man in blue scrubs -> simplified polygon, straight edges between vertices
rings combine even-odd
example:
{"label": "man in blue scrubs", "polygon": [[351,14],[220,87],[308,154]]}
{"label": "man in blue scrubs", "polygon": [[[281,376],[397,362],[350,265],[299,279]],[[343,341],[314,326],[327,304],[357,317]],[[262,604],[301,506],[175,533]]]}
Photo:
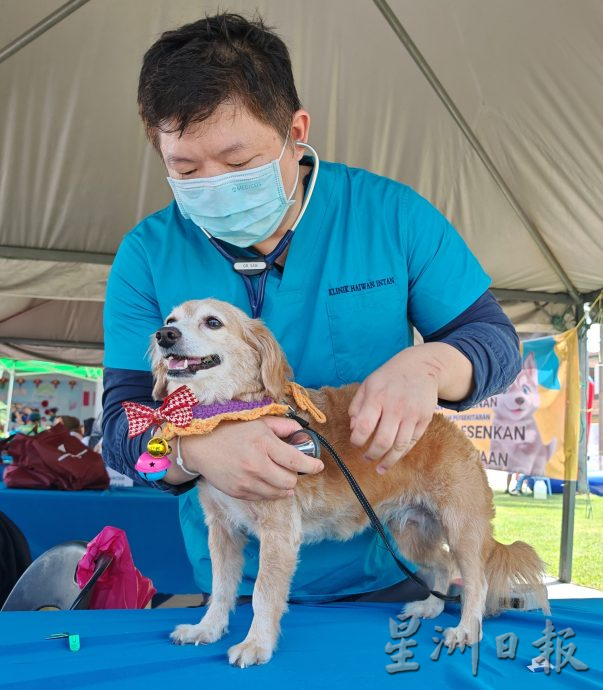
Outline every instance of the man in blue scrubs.
{"label": "man in blue scrubs", "polygon": [[[139,83],[139,108],[148,136],[163,159],[176,201],[145,219],[123,239],[111,272],[105,306],[104,456],[109,466],[136,478],[133,466],[151,432],[129,442],[122,400],[151,403],[152,379],[147,352],[150,335],[160,327],[174,306],[187,300],[212,297],[230,302],[252,315],[260,315],[284,349],[298,383],[308,387],[362,382],[349,410],[351,442],[361,447],[370,439],[366,457],[382,475],[405,455],[427,428],[437,403],[461,410],[507,387],[521,368],[516,332],[488,290],[490,280],[452,226],[435,208],[409,187],[362,170],[320,160],[308,143],[311,116],[302,109],[295,89],[288,52],[281,40],[260,23],[227,14],[209,17],[164,34],[145,55]],[[319,473],[323,463],[298,452],[282,440],[298,427],[291,419],[268,418],[224,426],[203,437],[186,437],[181,444],[186,473],[174,463],[158,488],[180,494],[182,529],[197,584],[202,591],[211,593],[211,573],[205,524],[191,475],[198,474],[230,496],[248,500],[275,500],[294,493],[299,473]],[[327,541],[303,547],[291,591],[292,600],[318,601],[345,597],[411,600],[427,595],[401,579],[400,571],[371,529],[348,542]],[[249,260],[268,255],[275,261],[262,290],[257,275],[248,287],[229,262],[238,258]],[[257,572],[258,543],[249,539],[240,594],[250,595]],[[426,343],[413,347],[411,323],[423,336]]]}

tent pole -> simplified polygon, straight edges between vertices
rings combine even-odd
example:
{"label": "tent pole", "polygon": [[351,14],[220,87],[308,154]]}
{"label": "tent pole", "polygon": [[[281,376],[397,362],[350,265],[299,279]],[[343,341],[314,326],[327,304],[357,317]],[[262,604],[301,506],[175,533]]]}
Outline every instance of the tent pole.
{"label": "tent pole", "polygon": [[571,582],[573,549],[574,521],[576,490],[576,480],[564,481],[563,493],[562,522],[560,553],[559,576],[559,581],[568,583]]}
{"label": "tent pole", "polygon": [[[563,495],[559,574],[559,581],[564,582],[571,582],[572,568],[575,512],[578,480],[565,478],[563,489]],[[578,478],[580,477],[581,467],[586,454],[586,389],[585,366],[587,374],[588,360],[586,346],[586,328],[580,328],[578,332],[578,342],[580,385],[580,435],[578,443]],[[576,320],[578,323],[584,314],[584,308],[581,304],[576,310]]]}
{"label": "tent pole", "polygon": [[385,0],[373,0],[373,1],[408,52],[415,63],[426,78],[455,121],[470,144],[482,161],[499,188],[518,216],[549,264],[566,287],[575,304],[581,303],[580,295],[569,277],[545,241],[537,227],[524,210],[519,201],[504,179],[492,160],[450,96],[420,51],[391,8]]}
{"label": "tent pole", "polygon": [[53,12],[15,39],[0,49],[0,64],[26,46],[87,2],[90,0],[69,0],[66,3]]}
{"label": "tent pole", "polygon": [[580,375],[580,433],[578,459],[577,490],[585,495],[588,491],[587,463],[588,465],[587,424],[588,390],[589,369],[588,364],[587,337],[588,326],[584,324],[579,328],[578,337],[578,343]]}
{"label": "tent pole", "polygon": [[13,394],[15,375],[15,370],[16,366],[14,362],[13,362],[10,373],[7,396],[7,400],[6,404],[7,408],[7,420],[6,425],[5,432],[8,436],[11,420],[11,409]]}
{"label": "tent pole", "polygon": [[94,413],[95,419],[102,411],[103,379],[101,378],[96,381],[95,398],[95,411]]}
{"label": "tent pole", "polygon": [[599,402],[598,425],[598,463],[597,467],[599,470],[603,469],[603,411],[601,403],[603,396],[603,318],[601,318],[601,306],[598,314],[599,332],[599,352],[598,365],[596,368],[596,373],[597,389]]}

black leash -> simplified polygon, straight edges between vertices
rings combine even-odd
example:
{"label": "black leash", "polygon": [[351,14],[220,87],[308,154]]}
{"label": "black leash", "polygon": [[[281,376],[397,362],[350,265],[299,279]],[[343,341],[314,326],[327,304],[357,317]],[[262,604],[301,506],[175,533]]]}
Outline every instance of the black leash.
{"label": "black leash", "polygon": [[390,542],[382,524],[351,472],[332,446],[323,436],[310,427],[308,422],[291,411],[286,415],[293,419],[317,437],[321,444],[329,453],[335,461],[368,516],[373,528],[379,535],[398,566],[405,574],[436,597],[444,601],[459,603],[461,599],[460,595],[453,596],[430,590],[428,585],[418,576],[409,569],[397,556]]}

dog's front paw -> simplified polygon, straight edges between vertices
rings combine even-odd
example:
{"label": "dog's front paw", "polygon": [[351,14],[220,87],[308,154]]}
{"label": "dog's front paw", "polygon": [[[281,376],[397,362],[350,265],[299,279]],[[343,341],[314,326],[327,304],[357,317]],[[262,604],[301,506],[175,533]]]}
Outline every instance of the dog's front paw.
{"label": "dog's front paw", "polygon": [[177,626],[170,636],[173,643],[178,644],[209,644],[218,641],[227,631],[227,626],[221,626],[211,627],[201,623],[195,625],[185,624]]}
{"label": "dog's front paw", "polygon": [[444,602],[431,594],[427,599],[421,601],[417,601],[406,604],[404,611],[407,615],[413,615],[423,619],[428,618],[436,618],[444,609]]}
{"label": "dog's front paw", "polygon": [[262,643],[256,638],[249,638],[230,648],[228,652],[229,663],[243,668],[268,662],[271,658],[273,653],[273,646],[268,644]]}
{"label": "dog's front paw", "polygon": [[444,629],[444,643],[448,648],[453,649],[458,646],[463,651],[465,646],[474,644],[482,639],[482,633],[481,626],[475,618],[473,625],[467,626],[460,624],[457,627]]}

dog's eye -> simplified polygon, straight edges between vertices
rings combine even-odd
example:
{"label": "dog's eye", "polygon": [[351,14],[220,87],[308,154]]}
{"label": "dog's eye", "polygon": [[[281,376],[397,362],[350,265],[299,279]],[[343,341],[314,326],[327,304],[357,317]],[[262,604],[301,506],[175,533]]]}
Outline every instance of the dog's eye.
{"label": "dog's eye", "polygon": [[176,322],[176,319],[173,317],[171,317],[167,319],[165,323],[166,326],[171,324],[172,323]]}
{"label": "dog's eye", "polygon": [[220,320],[215,317],[211,316],[209,316],[205,321],[206,324],[208,328],[215,330],[221,328],[223,325]]}

